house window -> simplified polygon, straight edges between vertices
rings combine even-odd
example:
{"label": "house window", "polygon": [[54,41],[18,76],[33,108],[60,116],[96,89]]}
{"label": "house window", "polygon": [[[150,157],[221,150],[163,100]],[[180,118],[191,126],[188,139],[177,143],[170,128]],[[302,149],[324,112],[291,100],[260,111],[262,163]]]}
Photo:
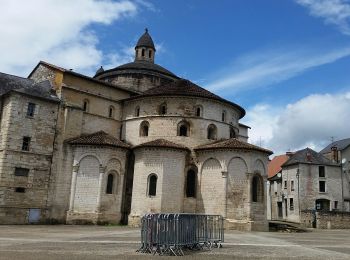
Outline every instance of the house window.
{"label": "house window", "polygon": [[30,117],[34,117],[35,110],[36,104],[32,103],[28,103],[27,112],[27,116]]}
{"label": "house window", "polygon": [[23,137],[22,148],[23,151],[29,151],[30,147],[30,145],[31,137]]}
{"label": "house window", "polygon": [[186,185],[186,197],[196,197],[196,172],[194,170],[190,170],[187,172]]}
{"label": "house window", "polygon": [[140,108],[138,105],[135,109],[135,116],[138,117],[139,117],[140,113]]}
{"label": "house window", "polygon": [[25,188],[21,187],[16,187],[15,190],[15,192],[20,193],[25,193]]}
{"label": "house window", "polygon": [[294,203],[293,198],[290,198],[290,210],[294,210]]}
{"label": "house window", "polygon": [[167,105],[164,103],[160,105],[159,110],[159,114],[161,115],[165,115],[167,112]]}
{"label": "house window", "polygon": [[181,136],[189,136],[189,134],[190,128],[189,123],[185,122],[187,121],[183,121],[179,123],[178,126],[178,134],[176,135]]}
{"label": "house window", "polygon": [[325,177],[325,166],[319,166],[319,177]]}
{"label": "house window", "polygon": [[83,101],[83,111],[88,112],[89,106],[89,102],[87,99]]}
{"label": "house window", "polygon": [[114,178],[113,174],[109,174],[107,178],[106,194],[112,194],[113,192],[113,188]]}
{"label": "house window", "polygon": [[115,107],[111,106],[109,108],[109,118],[113,118],[114,116],[114,108]]}
{"label": "house window", "polygon": [[147,135],[148,137],[149,131],[149,123],[147,121],[143,121],[140,125],[140,136],[146,137]]}
{"label": "house window", "polygon": [[14,175],[17,176],[23,176],[27,177],[29,173],[29,169],[17,167],[15,169]]}
{"label": "house window", "polygon": [[284,189],[287,189],[287,181],[284,181]]}
{"label": "house window", "polygon": [[222,111],[222,122],[226,122],[226,111]]}
{"label": "house window", "polygon": [[326,190],[326,185],[325,181],[319,181],[319,192],[325,192]]}
{"label": "house window", "polygon": [[157,176],[155,174],[151,174],[149,177],[148,184],[148,196],[156,196],[157,180]]}
{"label": "house window", "polygon": [[335,210],[338,209],[338,201],[334,201],[334,208]]}
{"label": "house window", "polygon": [[257,175],[255,175],[252,180],[252,201],[255,202],[262,202],[263,200],[263,188],[261,178]]}
{"label": "house window", "polygon": [[210,140],[216,140],[217,138],[217,129],[215,125],[213,124],[212,124],[208,126],[207,133],[207,138]]}
{"label": "house window", "polygon": [[291,180],[291,191],[294,191],[294,182],[295,181]]}

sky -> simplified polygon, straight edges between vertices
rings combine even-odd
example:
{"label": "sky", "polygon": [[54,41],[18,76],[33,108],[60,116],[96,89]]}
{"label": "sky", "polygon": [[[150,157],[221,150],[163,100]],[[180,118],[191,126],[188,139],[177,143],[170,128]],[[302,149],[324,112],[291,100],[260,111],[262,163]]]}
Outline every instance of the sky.
{"label": "sky", "polygon": [[25,0],[0,0],[2,14],[0,18],[0,72],[26,77],[39,61],[43,60],[59,66],[92,76],[102,64],[106,70],[133,60],[134,46],[146,27],[156,43],[156,62],[179,76],[187,79],[245,108],[247,113],[241,122],[251,126],[249,142],[268,148],[279,154],[309,147],[318,151],[333,141],[350,137],[350,0],[222,0],[218,1],[202,0],[73,0]]}

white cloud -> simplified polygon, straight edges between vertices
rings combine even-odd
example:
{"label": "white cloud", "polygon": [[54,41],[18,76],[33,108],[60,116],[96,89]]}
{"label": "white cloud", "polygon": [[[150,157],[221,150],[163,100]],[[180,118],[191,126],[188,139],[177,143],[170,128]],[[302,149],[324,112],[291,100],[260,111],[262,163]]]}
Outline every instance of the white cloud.
{"label": "white cloud", "polygon": [[294,0],[299,4],[309,9],[311,15],[315,17],[319,17],[324,19],[326,24],[332,24],[336,25],[343,34],[350,35],[350,27],[349,23],[350,13],[350,5],[348,0]]}
{"label": "white cloud", "polygon": [[111,23],[123,18],[135,16],[139,10],[138,5],[130,1],[125,0],[121,1],[101,0],[62,0],[58,1],[54,0],[30,0],[26,1],[16,0],[0,0],[1,11],[0,22],[0,33],[1,37],[0,46],[0,71],[26,76],[36,63],[40,60],[45,60],[64,67],[76,69],[83,72],[89,72],[96,69],[102,62],[105,54],[97,48],[98,38],[94,31],[89,31],[88,27],[93,24],[99,24],[110,25]]}
{"label": "white cloud", "polygon": [[230,91],[230,93],[266,86],[283,81],[296,76],[312,68],[337,61],[339,59],[346,57],[350,55],[350,48],[342,48],[332,51],[314,51],[310,49],[304,50],[284,50],[262,51],[239,57],[232,65],[215,75],[215,79],[208,83],[206,87],[210,90],[223,93],[224,92]]}
{"label": "white cloud", "polygon": [[248,110],[244,122],[252,127],[250,134],[250,142],[259,145],[261,140],[261,145],[270,148],[277,154],[283,153],[289,150],[293,151],[307,147],[307,146],[317,150],[324,148],[329,143],[332,136],[336,139],[348,138],[350,135],[350,92],[338,94],[320,94],[310,95],[284,107],[274,107],[270,105],[262,104],[256,105]]}

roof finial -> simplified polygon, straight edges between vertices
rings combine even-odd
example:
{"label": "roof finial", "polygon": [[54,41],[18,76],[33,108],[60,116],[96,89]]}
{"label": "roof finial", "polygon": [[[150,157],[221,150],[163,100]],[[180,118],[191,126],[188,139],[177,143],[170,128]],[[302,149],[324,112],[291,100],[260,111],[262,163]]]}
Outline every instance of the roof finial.
{"label": "roof finial", "polygon": [[147,34],[148,32],[148,28],[146,26],[145,31]]}

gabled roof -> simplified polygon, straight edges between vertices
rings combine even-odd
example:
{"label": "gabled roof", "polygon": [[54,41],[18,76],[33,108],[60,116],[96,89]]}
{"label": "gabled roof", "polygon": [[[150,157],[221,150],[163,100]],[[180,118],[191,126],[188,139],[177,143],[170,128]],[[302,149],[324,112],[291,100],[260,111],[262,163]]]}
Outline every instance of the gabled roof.
{"label": "gabled roof", "polygon": [[152,141],[144,143],[143,143],[133,147],[133,149],[146,147],[165,148],[169,148],[185,150],[189,150],[190,149],[186,147],[164,139],[157,139]]}
{"label": "gabled roof", "polygon": [[274,157],[268,164],[268,177],[270,178],[274,176],[278,173],[282,171],[282,167],[281,167],[289,158],[290,157],[285,154],[281,155],[279,155]]}
{"label": "gabled roof", "polygon": [[184,79],[179,79],[172,82],[161,85],[150,89],[146,91],[141,95],[129,98],[130,99],[136,99],[145,97],[160,96],[181,96],[200,97],[205,98],[212,99],[228,104],[237,108],[240,112],[240,119],[245,115],[245,110],[238,105],[234,103],[224,99],[217,95],[195,84],[188,80]]}
{"label": "gabled roof", "polygon": [[148,32],[148,29],[146,28],[144,33],[139,39],[137,43],[135,48],[140,47],[144,47],[153,48],[155,50],[154,42],[153,41],[151,37]]}
{"label": "gabled roof", "polygon": [[0,71],[0,96],[7,94],[12,91],[21,93],[27,95],[52,101],[59,102],[58,98],[52,89],[52,87],[49,81],[45,81],[38,83],[36,83],[31,79],[24,78],[8,74],[2,73]]}
{"label": "gabled roof", "polygon": [[43,65],[54,69],[62,72],[63,73],[69,74],[77,77],[103,85],[110,87],[111,87],[125,91],[131,94],[139,94],[138,92],[119,86],[113,84],[97,79],[75,72],[72,70],[68,70],[64,68],[54,65],[44,61],[40,61],[36,66],[31,72],[28,77],[29,79],[31,76],[40,65]]}
{"label": "gabled roof", "polygon": [[346,138],[348,139],[344,139],[333,142],[326,147],[322,150],[319,152],[323,154],[331,152],[331,148],[333,147],[337,147],[338,150],[343,150],[349,146],[350,146],[350,138]]}
{"label": "gabled roof", "polygon": [[235,138],[230,138],[232,139],[222,140],[217,141],[207,144],[198,146],[193,150],[204,150],[223,149],[228,149],[247,150],[253,150],[266,153],[270,155],[274,153],[273,152],[269,150],[244,142],[240,141],[239,140]]}
{"label": "gabled roof", "polygon": [[339,164],[334,163],[325,157],[320,153],[318,153],[310,148],[305,148],[305,149],[295,152],[282,166],[282,168],[286,166],[302,163],[303,164],[308,164],[325,165],[336,166]]}
{"label": "gabled roof", "polygon": [[120,148],[126,148],[126,149],[130,148],[130,145],[108,134],[103,131],[99,131],[91,134],[84,135],[78,136],[80,137],[73,138],[66,140],[66,142],[72,145],[91,145],[106,146],[110,146]]}

